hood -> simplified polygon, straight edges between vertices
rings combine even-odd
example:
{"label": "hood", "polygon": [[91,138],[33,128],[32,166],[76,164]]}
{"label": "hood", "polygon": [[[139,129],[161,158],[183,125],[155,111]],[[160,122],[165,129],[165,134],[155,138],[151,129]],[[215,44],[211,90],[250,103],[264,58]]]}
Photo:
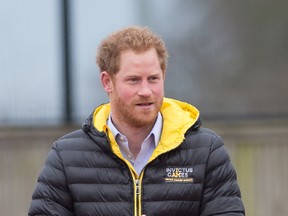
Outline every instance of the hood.
{"label": "hood", "polygon": [[[201,125],[200,114],[196,108],[190,104],[177,100],[169,98],[164,98],[162,106],[160,110],[163,117],[164,122],[163,129],[168,128],[167,132],[177,131],[177,133],[185,133],[192,125],[195,130]],[[91,117],[92,122],[95,128],[100,132],[106,131],[106,124],[110,111],[110,103],[106,103],[99,106],[95,109]]]}
{"label": "hood", "polygon": [[[196,108],[190,104],[173,99],[169,98],[164,98],[162,106],[160,110],[163,117],[163,125],[162,132],[160,140],[149,161],[153,160],[155,158],[159,155],[163,153],[171,150],[177,147],[182,143],[185,138],[185,133],[189,130],[196,130],[201,126],[200,113]],[[112,150],[117,154],[121,155],[120,150],[112,134],[108,128],[106,124],[110,111],[110,104],[106,103],[101,105],[94,110],[94,112],[86,122],[84,127],[96,128],[95,132],[102,135],[107,134],[111,143]]]}
{"label": "hood", "polygon": [[171,150],[177,147],[184,141],[185,137],[185,133],[189,130],[197,130],[201,126],[200,113],[195,107],[190,104],[177,100],[169,98],[164,98],[163,104],[160,110],[163,117],[163,127],[161,136],[160,141],[158,145],[152,155],[151,160],[152,160],[158,155]]}

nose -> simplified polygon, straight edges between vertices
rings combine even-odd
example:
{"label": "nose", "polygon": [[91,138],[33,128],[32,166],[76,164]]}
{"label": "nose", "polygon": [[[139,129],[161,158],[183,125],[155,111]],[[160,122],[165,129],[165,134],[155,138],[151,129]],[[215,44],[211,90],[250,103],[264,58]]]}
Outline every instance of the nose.
{"label": "nose", "polygon": [[151,88],[150,88],[148,83],[143,83],[138,91],[138,95],[144,97],[149,97],[151,96],[152,92]]}

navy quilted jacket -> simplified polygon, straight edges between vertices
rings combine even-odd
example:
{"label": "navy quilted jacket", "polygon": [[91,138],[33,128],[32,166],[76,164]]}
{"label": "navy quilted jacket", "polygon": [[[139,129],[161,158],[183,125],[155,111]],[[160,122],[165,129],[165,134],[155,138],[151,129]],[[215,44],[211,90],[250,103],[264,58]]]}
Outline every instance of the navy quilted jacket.
{"label": "navy quilted jacket", "polygon": [[[40,174],[32,199],[29,215],[90,216],[138,216],[142,214],[149,216],[238,216],[244,216],[244,210],[236,178],[236,174],[226,150],[220,137],[213,131],[200,127],[199,114],[195,108],[185,103],[165,98],[161,111],[164,120],[161,138],[159,143],[148,163],[139,176],[129,162],[124,159],[106,123],[106,119],[109,114],[109,104],[102,105],[96,109],[94,113],[86,122],[81,129],[64,136],[54,143],[52,149]],[[170,114],[175,112],[177,116]]]}

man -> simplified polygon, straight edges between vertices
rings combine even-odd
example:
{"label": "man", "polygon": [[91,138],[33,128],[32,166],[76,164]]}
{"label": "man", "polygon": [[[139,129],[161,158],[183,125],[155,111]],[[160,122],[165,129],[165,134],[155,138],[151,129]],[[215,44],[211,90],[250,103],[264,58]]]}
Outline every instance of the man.
{"label": "man", "polygon": [[111,216],[145,215],[150,216],[209,216],[213,215],[238,216],[244,215],[244,208],[242,203],[234,169],[220,137],[212,131],[201,127],[201,123],[198,110],[191,105],[174,99],[164,98],[164,83],[166,72],[168,54],[162,39],[147,28],[132,26],[115,32],[102,41],[98,49],[97,62],[101,72],[100,77],[103,86],[108,95],[110,102],[99,106],[83,125],[81,129],[65,136],[55,142],[39,177],[28,215],[55,215],[66,216],[70,215]]}

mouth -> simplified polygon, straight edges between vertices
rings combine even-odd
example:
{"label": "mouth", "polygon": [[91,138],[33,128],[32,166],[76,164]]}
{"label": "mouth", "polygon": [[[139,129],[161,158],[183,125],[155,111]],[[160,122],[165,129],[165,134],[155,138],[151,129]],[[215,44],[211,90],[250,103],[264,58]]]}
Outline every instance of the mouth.
{"label": "mouth", "polygon": [[141,103],[137,103],[136,106],[143,107],[149,107],[153,105],[155,103],[151,102],[143,102]]}

